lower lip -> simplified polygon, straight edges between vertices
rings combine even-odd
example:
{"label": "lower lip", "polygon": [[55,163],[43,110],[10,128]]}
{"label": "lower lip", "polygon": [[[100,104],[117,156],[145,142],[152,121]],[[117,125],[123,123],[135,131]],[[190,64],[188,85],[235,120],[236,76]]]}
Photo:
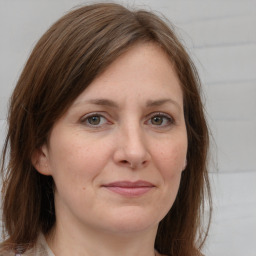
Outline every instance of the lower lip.
{"label": "lower lip", "polygon": [[153,187],[104,187],[111,191],[124,196],[131,197],[137,197],[142,195],[150,191]]}

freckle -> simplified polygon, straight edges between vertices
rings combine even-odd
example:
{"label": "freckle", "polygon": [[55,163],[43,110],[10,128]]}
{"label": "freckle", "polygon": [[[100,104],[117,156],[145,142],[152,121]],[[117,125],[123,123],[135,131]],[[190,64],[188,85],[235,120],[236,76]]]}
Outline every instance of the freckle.
{"label": "freckle", "polygon": [[85,190],[85,187],[81,188],[84,190]]}

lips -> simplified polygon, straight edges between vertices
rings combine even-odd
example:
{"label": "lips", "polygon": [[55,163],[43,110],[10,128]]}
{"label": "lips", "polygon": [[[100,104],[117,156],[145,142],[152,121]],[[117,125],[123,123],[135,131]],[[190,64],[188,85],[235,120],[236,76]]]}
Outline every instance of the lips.
{"label": "lips", "polygon": [[148,192],[154,188],[155,187],[152,183],[145,181],[140,180],[135,182],[127,181],[119,181],[110,183],[103,185],[103,187],[113,192],[123,196],[130,197],[137,197],[142,195]]}

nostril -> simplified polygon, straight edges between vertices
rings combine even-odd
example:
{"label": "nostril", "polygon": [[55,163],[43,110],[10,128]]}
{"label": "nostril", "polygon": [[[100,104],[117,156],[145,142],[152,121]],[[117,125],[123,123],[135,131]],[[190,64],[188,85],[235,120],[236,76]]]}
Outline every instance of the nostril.
{"label": "nostril", "polygon": [[132,161],[131,162],[127,160],[121,160],[119,163],[125,166],[128,166],[132,168],[137,168],[139,166],[146,166],[148,162],[147,160],[144,161],[140,163],[136,163]]}

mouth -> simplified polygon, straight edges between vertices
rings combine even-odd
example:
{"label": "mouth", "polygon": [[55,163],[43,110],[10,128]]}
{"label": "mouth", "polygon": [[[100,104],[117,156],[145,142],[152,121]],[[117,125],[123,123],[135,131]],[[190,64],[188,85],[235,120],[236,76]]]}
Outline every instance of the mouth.
{"label": "mouth", "polygon": [[130,197],[136,197],[141,196],[146,193],[150,191],[155,187],[152,183],[145,181],[140,180],[135,182],[127,181],[119,181],[106,184],[102,185],[104,186],[101,186],[113,192],[123,196]]}

